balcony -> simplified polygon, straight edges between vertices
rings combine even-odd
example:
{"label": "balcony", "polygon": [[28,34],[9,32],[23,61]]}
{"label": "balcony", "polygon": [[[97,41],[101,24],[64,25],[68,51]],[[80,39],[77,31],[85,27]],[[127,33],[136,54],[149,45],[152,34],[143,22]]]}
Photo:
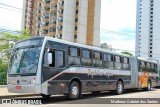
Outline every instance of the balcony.
{"label": "balcony", "polygon": [[42,22],[49,22],[49,18],[44,18],[43,17]]}
{"label": "balcony", "polygon": [[56,24],[50,24],[49,27],[51,28],[56,27]]}
{"label": "balcony", "polygon": [[47,10],[45,10],[41,13],[45,14],[49,14],[51,12]]}
{"label": "balcony", "polygon": [[41,34],[41,36],[50,36],[47,34]]}
{"label": "balcony", "polygon": [[62,30],[61,30],[56,33],[61,34],[62,34]]}
{"label": "balcony", "polygon": [[34,4],[29,5],[30,8],[33,8],[34,6]]}
{"label": "balcony", "polygon": [[57,8],[53,7],[52,6],[51,11],[57,11]]}
{"label": "balcony", "polygon": [[62,26],[63,22],[59,22],[59,20],[57,24],[60,26]]}
{"label": "balcony", "polygon": [[56,32],[49,32],[49,35],[52,36],[56,34]]}
{"label": "balcony", "polygon": [[29,0],[30,2],[34,2],[34,0]]}
{"label": "balcony", "polygon": [[45,2],[44,5],[44,7],[50,7],[50,2]]}
{"label": "balcony", "polygon": [[48,26],[42,26],[43,31],[45,29],[46,30],[50,27]]}

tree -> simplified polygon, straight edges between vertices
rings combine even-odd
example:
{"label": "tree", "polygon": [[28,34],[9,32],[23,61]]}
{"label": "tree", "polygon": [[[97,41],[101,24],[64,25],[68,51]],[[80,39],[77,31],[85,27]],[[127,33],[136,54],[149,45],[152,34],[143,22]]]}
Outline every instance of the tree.
{"label": "tree", "polygon": [[22,31],[17,31],[18,34],[17,35],[13,34],[11,34],[7,32],[0,33],[1,35],[0,43],[1,42],[0,48],[0,52],[4,51],[5,49],[5,55],[6,59],[9,59],[11,53],[11,49],[13,48],[14,43],[18,41],[24,39],[32,37],[31,36],[30,32],[28,31],[30,30],[20,30]]}
{"label": "tree", "polygon": [[123,54],[130,55],[128,56],[133,56],[133,54],[128,52],[120,52]]}

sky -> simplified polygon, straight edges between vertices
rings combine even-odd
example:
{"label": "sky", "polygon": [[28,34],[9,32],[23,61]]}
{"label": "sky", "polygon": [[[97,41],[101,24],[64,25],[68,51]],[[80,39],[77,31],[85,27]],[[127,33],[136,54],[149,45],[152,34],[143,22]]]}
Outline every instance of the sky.
{"label": "sky", "polygon": [[[101,43],[102,43],[106,42],[108,45],[112,45],[112,48],[120,49],[122,50],[126,50],[135,51],[135,46],[136,18],[136,0],[101,0],[101,28],[100,33]],[[12,30],[20,30],[21,28],[21,23],[22,11],[17,9],[13,9],[16,11],[13,11],[5,9],[4,8],[12,9],[14,8],[9,8],[0,4],[0,28],[8,28]],[[23,0],[0,0],[0,3],[2,3],[10,5],[15,7],[22,8],[23,2]]]}

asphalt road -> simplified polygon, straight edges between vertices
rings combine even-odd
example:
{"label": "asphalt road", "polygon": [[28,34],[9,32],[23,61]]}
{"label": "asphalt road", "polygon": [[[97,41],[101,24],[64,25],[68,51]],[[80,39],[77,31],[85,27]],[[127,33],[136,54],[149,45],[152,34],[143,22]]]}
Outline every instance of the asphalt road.
{"label": "asphalt road", "polygon": [[[160,104],[126,104],[106,104],[111,102],[111,99],[117,101],[117,99],[121,101],[121,99],[126,98],[131,98],[130,101],[135,98],[141,98],[139,99],[148,98],[152,98],[149,100],[152,100],[154,98],[159,98],[159,102],[160,100],[160,88],[156,88],[152,89],[152,91],[134,90],[129,90],[125,91],[122,95],[115,95],[109,92],[106,92],[98,94],[93,94],[87,93],[89,94],[83,94],[83,97],[81,99],[75,100],[68,100],[64,97],[66,96],[53,96],[49,99],[44,99],[40,97],[29,98],[14,98],[17,100],[35,100],[40,101],[43,103],[39,105],[25,105],[27,104],[18,105],[12,104],[14,105],[0,105],[0,107],[4,107],[9,106],[16,107],[20,106],[21,107],[38,107],[36,106],[43,107],[62,107],[79,107],[83,106],[84,107],[95,107],[100,106],[97,104],[100,104],[101,107],[134,107],[138,105],[138,106],[143,107],[160,107]],[[124,101],[123,99],[122,101]]]}

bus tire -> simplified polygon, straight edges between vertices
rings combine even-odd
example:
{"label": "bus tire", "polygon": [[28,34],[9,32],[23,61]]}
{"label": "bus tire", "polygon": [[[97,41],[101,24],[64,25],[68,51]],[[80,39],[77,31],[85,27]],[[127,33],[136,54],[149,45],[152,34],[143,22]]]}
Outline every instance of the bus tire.
{"label": "bus tire", "polygon": [[116,87],[116,94],[119,95],[123,93],[123,85],[122,81],[118,81]]}
{"label": "bus tire", "polygon": [[80,86],[76,81],[72,81],[74,82],[71,82],[69,88],[69,92],[67,96],[67,98],[72,99],[70,100],[77,99],[78,99],[80,95]]}

